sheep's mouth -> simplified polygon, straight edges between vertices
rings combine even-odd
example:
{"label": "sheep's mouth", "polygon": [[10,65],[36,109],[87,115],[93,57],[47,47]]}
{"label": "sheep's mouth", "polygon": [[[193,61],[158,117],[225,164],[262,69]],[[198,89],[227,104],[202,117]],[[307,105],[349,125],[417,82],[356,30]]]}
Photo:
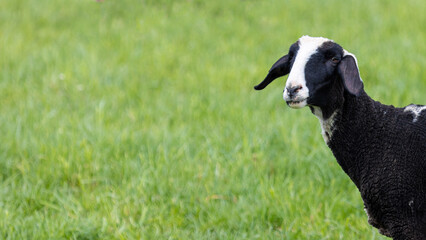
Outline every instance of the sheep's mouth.
{"label": "sheep's mouth", "polygon": [[287,104],[290,105],[294,104],[298,104],[302,101],[287,101]]}
{"label": "sheep's mouth", "polygon": [[293,101],[295,100],[286,101],[287,105],[292,108],[301,108],[307,105],[307,103],[306,99],[302,99],[304,100]]}

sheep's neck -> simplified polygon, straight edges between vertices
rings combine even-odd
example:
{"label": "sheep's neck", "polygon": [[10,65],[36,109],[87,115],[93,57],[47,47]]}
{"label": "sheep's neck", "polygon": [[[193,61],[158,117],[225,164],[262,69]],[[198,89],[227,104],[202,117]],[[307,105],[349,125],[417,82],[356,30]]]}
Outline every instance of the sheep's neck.
{"label": "sheep's neck", "polygon": [[[386,113],[392,111],[393,107],[384,105],[371,99],[364,91],[358,98],[345,93],[343,104],[339,107],[334,109],[326,109],[314,108],[313,112],[320,120],[324,140],[332,151],[337,161],[342,168],[349,176],[355,184],[359,187],[359,180],[364,168],[368,166],[364,161],[362,149],[368,149],[370,142],[365,139],[370,139],[373,132],[382,127],[383,117]],[[327,119],[322,119],[321,112],[332,112]]]}

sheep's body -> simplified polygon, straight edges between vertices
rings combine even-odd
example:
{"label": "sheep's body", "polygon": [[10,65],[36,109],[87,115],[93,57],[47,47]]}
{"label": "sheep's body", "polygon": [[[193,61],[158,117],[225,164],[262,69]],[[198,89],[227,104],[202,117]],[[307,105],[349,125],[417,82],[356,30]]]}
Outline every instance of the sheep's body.
{"label": "sheep's body", "polygon": [[384,105],[371,99],[364,91],[358,98],[346,93],[344,105],[337,109],[333,117],[333,125],[328,133],[331,137],[327,143],[343,170],[347,173],[358,188],[364,201],[365,208],[369,218],[369,223],[380,230],[381,234],[398,239],[426,239],[426,111],[415,112],[409,109],[421,110],[421,106],[410,105],[405,108],[396,108]]}
{"label": "sheep's body", "polygon": [[384,105],[371,99],[365,92],[355,56],[345,50],[339,45],[328,39],[303,36],[289,48],[289,53],[278,60],[272,67],[266,77],[255,89],[261,90],[278,77],[289,74],[283,94],[284,99],[291,108],[299,108],[309,106],[311,110],[320,120],[323,137],[342,168],[349,176],[361,193],[370,224],[378,229],[383,234],[398,240],[426,240],[426,106],[412,105],[402,108]]}

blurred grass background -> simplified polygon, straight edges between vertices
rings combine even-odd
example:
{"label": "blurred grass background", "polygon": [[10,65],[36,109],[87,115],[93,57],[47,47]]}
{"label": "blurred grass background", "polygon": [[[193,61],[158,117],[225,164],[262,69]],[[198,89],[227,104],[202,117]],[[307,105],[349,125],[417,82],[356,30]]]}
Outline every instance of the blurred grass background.
{"label": "blurred grass background", "polygon": [[197,1],[149,1],[82,1],[13,0],[0,3],[0,239],[386,239],[368,224],[359,192],[340,168],[322,139],[318,122],[308,109],[296,111],[288,109],[282,99],[283,79],[276,81],[263,91],[257,93],[251,88],[263,79],[271,65],[302,35],[330,37],[357,56],[366,90],[372,97],[384,103],[402,106],[412,103],[426,103],[425,58],[426,18],[424,12],[426,2],[419,0],[396,1],[314,0],[277,1]]}

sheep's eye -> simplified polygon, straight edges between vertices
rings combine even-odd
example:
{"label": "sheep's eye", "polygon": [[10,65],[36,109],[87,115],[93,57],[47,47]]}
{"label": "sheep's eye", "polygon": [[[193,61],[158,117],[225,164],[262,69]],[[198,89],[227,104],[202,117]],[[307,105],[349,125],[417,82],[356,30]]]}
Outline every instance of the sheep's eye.
{"label": "sheep's eye", "polygon": [[333,63],[339,63],[340,61],[341,60],[337,57],[334,57],[331,59]]}

